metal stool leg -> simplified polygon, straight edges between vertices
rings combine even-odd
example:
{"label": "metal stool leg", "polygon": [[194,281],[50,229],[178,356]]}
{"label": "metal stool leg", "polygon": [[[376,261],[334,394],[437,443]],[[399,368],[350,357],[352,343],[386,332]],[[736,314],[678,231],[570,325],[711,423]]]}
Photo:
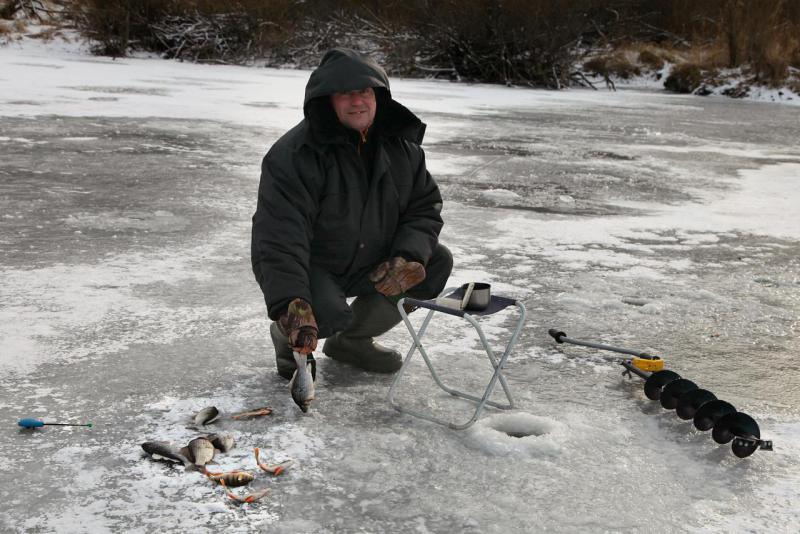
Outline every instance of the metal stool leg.
{"label": "metal stool leg", "polygon": [[[463,316],[476,330],[494,371],[490,380],[482,396],[478,397],[446,386],[439,377],[422,343],[422,339],[436,310],[430,309],[417,334],[402,306],[403,298],[398,303],[398,307],[404,322],[412,337],[413,343],[402,365],[390,387],[388,398],[389,404],[399,412],[404,413],[458,430],[465,429],[474,424],[487,405],[497,408],[506,410],[513,409],[515,404],[507,382],[502,372],[506,362],[521,332],[526,313],[524,306],[521,302],[515,302],[520,312],[520,316],[513,334],[499,360],[495,356],[479,324],[471,315],[464,312]],[[435,382],[440,388],[451,395],[469,400],[477,404],[475,411],[472,416],[466,423],[456,424],[425,413],[402,407],[394,399],[395,391],[413,356],[418,349]],[[509,403],[503,404],[488,400],[492,393],[498,381],[499,381]]]}

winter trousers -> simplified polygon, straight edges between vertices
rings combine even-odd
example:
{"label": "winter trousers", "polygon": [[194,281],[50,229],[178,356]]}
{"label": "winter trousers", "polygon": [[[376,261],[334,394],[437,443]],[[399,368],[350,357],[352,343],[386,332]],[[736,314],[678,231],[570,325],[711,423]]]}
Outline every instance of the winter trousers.
{"label": "winter trousers", "polygon": [[[310,269],[310,285],[313,311],[319,331],[319,338],[326,338],[346,329],[353,320],[353,313],[346,301],[346,297],[355,297],[376,294],[373,283],[364,275],[349,282],[347,278],[336,276],[312,263]],[[434,249],[431,257],[426,267],[426,277],[424,281],[407,291],[405,296],[421,299],[430,299],[439,295],[445,287],[453,266],[452,252],[439,242]]]}

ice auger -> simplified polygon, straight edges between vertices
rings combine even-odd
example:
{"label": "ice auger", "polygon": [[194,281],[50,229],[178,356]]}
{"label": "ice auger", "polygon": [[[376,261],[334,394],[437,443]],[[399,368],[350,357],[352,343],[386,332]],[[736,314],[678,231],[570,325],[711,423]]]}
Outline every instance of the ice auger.
{"label": "ice auger", "polygon": [[644,391],[647,398],[654,401],[658,400],[664,409],[675,409],[678,416],[684,420],[692,419],[695,427],[702,431],[712,430],[712,438],[719,444],[732,443],[732,453],[740,458],[748,457],[757,450],[772,451],[772,441],[761,439],[759,426],[751,416],[739,411],[728,402],[718,399],[712,392],[700,388],[692,381],[681,377],[678,373],[664,368],[664,360],[658,356],[623,348],[569,338],[562,330],[550,329],[549,333],[558,344],[566,343],[625,354],[633,357],[619,362],[625,369],[622,374],[630,378],[634,375],[644,379]]}

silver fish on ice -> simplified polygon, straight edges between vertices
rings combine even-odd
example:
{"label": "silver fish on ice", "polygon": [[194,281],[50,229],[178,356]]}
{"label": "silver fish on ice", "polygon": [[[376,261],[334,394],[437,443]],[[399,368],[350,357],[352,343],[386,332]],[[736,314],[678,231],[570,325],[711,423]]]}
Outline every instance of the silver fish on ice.
{"label": "silver fish on ice", "polygon": [[314,387],[314,381],[312,376],[311,365],[306,354],[303,354],[295,351],[293,352],[297,367],[289,384],[291,395],[294,401],[304,413],[308,412],[311,403],[314,399],[315,392]]}
{"label": "silver fish on ice", "polygon": [[205,438],[209,440],[216,449],[223,453],[229,452],[234,446],[235,441],[231,434],[210,434]]}
{"label": "silver fish on ice", "polygon": [[167,461],[180,463],[187,467],[192,465],[193,463],[189,458],[169,442],[163,441],[150,441],[141,444],[142,449],[155,460],[167,460]]}
{"label": "silver fish on ice", "polygon": [[203,426],[212,422],[216,420],[220,417],[220,413],[218,409],[214,406],[210,406],[203,409],[196,414],[194,418],[194,422],[196,426]]}
{"label": "silver fish on ice", "polygon": [[197,467],[201,468],[211,461],[213,459],[215,452],[215,448],[211,441],[203,437],[199,437],[190,441],[186,448],[188,454],[181,448],[181,452],[189,458]]}

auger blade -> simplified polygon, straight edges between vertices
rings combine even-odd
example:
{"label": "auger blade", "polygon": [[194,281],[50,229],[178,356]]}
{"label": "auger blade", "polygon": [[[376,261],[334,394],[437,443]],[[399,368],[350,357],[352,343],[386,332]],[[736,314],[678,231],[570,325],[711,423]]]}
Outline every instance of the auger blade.
{"label": "auger blade", "polygon": [[707,403],[717,399],[713,393],[704,389],[696,389],[683,394],[678,400],[676,410],[678,417],[684,420],[692,419],[695,415],[698,409]]}
{"label": "auger blade", "polygon": [[715,422],[712,432],[712,436],[715,441],[720,444],[726,444],[738,436],[743,436],[759,438],[760,434],[759,426],[753,418],[746,414],[741,412],[734,412],[723,416]]}
{"label": "auger blade", "polygon": [[715,400],[705,404],[697,410],[693,421],[695,426],[698,430],[705,431],[710,430],[714,425],[717,420],[727,414],[736,412],[735,407],[726,401],[719,400]]}
{"label": "auger blade", "polygon": [[645,381],[644,387],[645,395],[651,400],[659,400],[663,387],[667,384],[682,377],[676,373],[669,370],[663,370],[651,374]]}
{"label": "auger blade", "polygon": [[660,397],[660,402],[663,408],[668,409],[674,409],[677,405],[679,398],[686,393],[698,389],[698,386],[690,380],[681,378],[682,379],[673,380],[662,389]]}

